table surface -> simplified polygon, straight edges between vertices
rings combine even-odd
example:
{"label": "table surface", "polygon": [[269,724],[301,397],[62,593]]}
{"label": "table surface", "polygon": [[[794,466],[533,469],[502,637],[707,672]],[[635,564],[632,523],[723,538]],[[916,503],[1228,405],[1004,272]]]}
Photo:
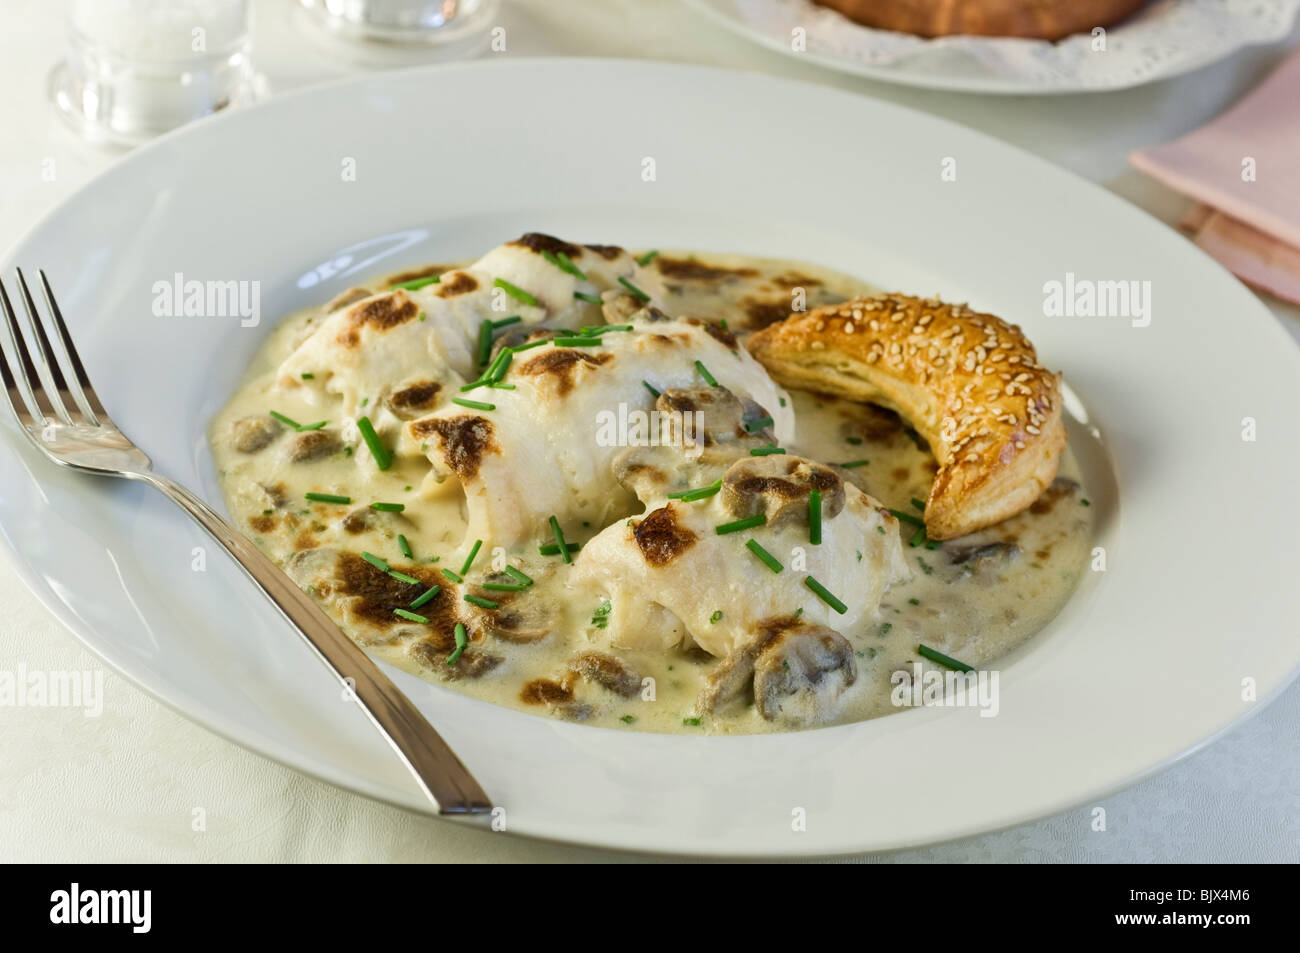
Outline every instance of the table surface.
{"label": "table surface", "polygon": [[[210,734],[105,669],[103,714],[88,718],[78,709],[0,707],[0,861],[641,861],[659,859],[531,841],[462,827],[376,803],[310,779]],[[1126,156],[1136,148],[1166,141],[1197,127],[1233,103],[1300,42],[1300,28],[1280,44],[1250,49],[1188,76],[1116,93],[1045,97],[982,96],[912,89],[846,76],[751,45],[675,0],[506,0],[500,18],[509,46],[507,56],[594,55],[706,63],[825,83],[944,116],[1025,148],[1102,185],[1166,222],[1176,222],[1188,202],[1131,169]],[[1300,686],[1298,682],[1271,705],[1221,739],[1157,776],[1101,801],[1034,823],[945,845],[859,859],[863,861],[1300,861]],[[0,14],[0,129],[5,130],[0,160],[0,246],[9,247],[51,207],[118,158],[84,144],[66,130],[44,101],[45,77],[63,53],[61,5],[44,0],[7,0]],[[0,562],[0,670],[99,670],[101,664],[40,606],[17,578],[5,554]],[[254,0],[254,56],[272,94],[356,71],[300,36],[289,0]],[[1264,299],[1279,321],[1300,342],[1300,309]],[[1094,830],[1095,808],[1105,810],[1105,830]]]}

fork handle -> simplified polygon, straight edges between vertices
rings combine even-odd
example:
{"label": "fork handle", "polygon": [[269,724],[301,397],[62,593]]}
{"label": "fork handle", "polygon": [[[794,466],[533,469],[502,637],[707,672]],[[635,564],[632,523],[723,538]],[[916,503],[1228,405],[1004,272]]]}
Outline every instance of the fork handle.
{"label": "fork handle", "polygon": [[293,625],[392,746],[424,792],[436,805],[440,814],[482,814],[492,811],[491,801],[458,757],[396,685],[339,629],[323,610],[253,543],[190,491],[168,478],[146,472],[137,477],[155,487],[188,512],[228,552]]}

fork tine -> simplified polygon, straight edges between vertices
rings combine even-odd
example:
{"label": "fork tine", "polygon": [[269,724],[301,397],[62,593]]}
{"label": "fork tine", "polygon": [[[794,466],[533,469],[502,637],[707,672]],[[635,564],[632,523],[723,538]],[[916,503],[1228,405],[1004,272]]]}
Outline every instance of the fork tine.
{"label": "fork tine", "polygon": [[27,395],[20,390],[10,365],[8,355],[0,341],[0,385],[3,389],[6,402],[17,419],[24,428],[34,426],[35,422]]}
{"label": "fork tine", "polygon": [[5,318],[16,359],[22,367],[22,379],[26,389],[20,390],[35,425],[43,427],[47,420],[55,416],[53,408],[48,399],[43,385],[34,365],[19,326],[15,312],[3,281],[0,278],[0,302]]}
{"label": "fork tine", "polygon": [[21,298],[29,325],[36,340],[37,353],[36,357],[38,374],[42,364],[48,376],[52,388],[47,389],[47,394],[59,417],[66,423],[73,423],[69,406],[67,385],[62,370],[53,351],[41,317],[21,269],[15,268]]}
{"label": "fork tine", "polygon": [[44,270],[38,270],[42,285],[42,291],[77,386],[72,389],[73,393],[91,421],[98,424],[109,416],[100,401],[91,383],[71,337]]}

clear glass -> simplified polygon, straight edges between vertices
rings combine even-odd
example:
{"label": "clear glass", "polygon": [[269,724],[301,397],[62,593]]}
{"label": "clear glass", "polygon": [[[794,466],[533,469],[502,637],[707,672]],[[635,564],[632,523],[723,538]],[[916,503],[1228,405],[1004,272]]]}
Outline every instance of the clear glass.
{"label": "clear glass", "polygon": [[69,0],[68,57],[51,75],[50,94],[56,107],[85,137],[123,145],[137,144],[194,119],[247,99],[251,94],[251,70],[249,62],[249,0]]}
{"label": "clear glass", "polygon": [[500,0],[296,0],[307,21],[306,26],[335,41],[342,41],[354,47],[354,58],[365,59],[368,51],[378,65],[391,65],[394,55],[400,56],[396,47],[405,47],[408,54],[425,57],[446,58],[473,55],[485,45],[491,27],[500,8]]}

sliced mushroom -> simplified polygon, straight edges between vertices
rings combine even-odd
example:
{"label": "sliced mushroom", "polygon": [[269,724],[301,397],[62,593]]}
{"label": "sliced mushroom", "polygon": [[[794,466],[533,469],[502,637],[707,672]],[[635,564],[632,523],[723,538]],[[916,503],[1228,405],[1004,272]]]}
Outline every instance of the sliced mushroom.
{"label": "sliced mushroom", "polygon": [[604,297],[603,313],[607,323],[615,325],[628,323],[632,321],[668,321],[673,319],[657,308],[645,306],[640,298],[629,293],[620,293]]}
{"label": "sliced mushroom", "polygon": [[258,486],[266,495],[266,499],[270,506],[277,509],[282,508],[289,503],[289,494],[287,486],[282,482],[277,482],[273,484],[259,483]]}
{"label": "sliced mushroom", "polygon": [[237,419],[231,426],[231,444],[236,451],[247,454],[255,453],[265,448],[280,434],[283,428],[274,418],[262,416],[254,416]]}
{"label": "sliced mushroom", "polygon": [[999,541],[990,543],[961,547],[945,547],[950,562],[955,565],[961,565],[967,571],[978,572],[987,567],[1007,563],[1018,557],[1022,551],[1019,546],[1011,542]]}
{"label": "sliced mushroom", "polygon": [[626,667],[619,659],[607,654],[594,651],[587,651],[570,660],[570,668],[581,677],[625,698],[634,698],[641,690],[641,677]]}
{"label": "sliced mushroom", "polygon": [[784,631],[767,643],[755,660],[753,681],[755,706],[764,719],[799,727],[827,722],[836,717],[843,694],[857,679],[857,668],[852,647],[842,635],[824,626],[806,625]]}
{"label": "sliced mushroom", "polygon": [[288,445],[288,455],[291,462],[299,463],[316,461],[335,454],[342,449],[342,442],[337,432],[329,430],[315,430],[297,434]]}
{"label": "sliced mushroom", "polygon": [[424,668],[446,680],[455,680],[463,678],[479,678],[496,668],[503,660],[502,656],[485,652],[475,647],[469,647],[453,662],[449,664],[448,660],[454,652],[455,646],[452,638],[440,633],[412,643],[407,653]]}
{"label": "sliced mushroom", "polygon": [[751,432],[745,428],[747,423],[760,421],[769,415],[756,401],[739,398],[726,388],[709,386],[685,388],[667,388],[656,400],[656,410],[671,423],[672,444],[685,448],[703,448],[701,460],[705,462],[728,461],[747,454],[750,449],[773,444],[774,438],[770,429],[763,427]]}
{"label": "sliced mushroom", "polygon": [[844,482],[830,467],[792,455],[770,455],[744,458],[731,465],[723,479],[720,497],[728,511],[739,519],[764,513],[768,525],[776,527],[790,523],[809,521],[809,494],[815,489],[821,493],[823,519],[831,519],[838,515],[845,503]]}
{"label": "sliced mushroom", "polygon": [[[484,589],[476,585],[467,585],[472,595],[496,603],[499,608],[491,609],[474,606],[471,611],[477,611],[479,623],[487,634],[511,643],[529,643],[538,641],[550,634],[554,627],[554,614],[543,599],[535,598],[519,598],[522,594],[518,592]],[[486,578],[485,582],[514,584],[516,580],[504,573],[493,573]]]}
{"label": "sliced mushroom", "polygon": [[352,535],[357,535],[363,532],[370,526],[372,515],[375,512],[367,507],[353,510],[344,517],[340,524],[344,531]]}
{"label": "sliced mushroom", "polygon": [[411,420],[426,415],[434,409],[442,386],[439,382],[429,380],[420,380],[405,384],[385,396],[385,404],[400,420]]}
{"label": "sliced mushroom", "polygon": [[697,711],[711,713],[743,695],[752,687],[756,655],[762,644],[752,643],[720,661],[707,677],[696,702]]}

